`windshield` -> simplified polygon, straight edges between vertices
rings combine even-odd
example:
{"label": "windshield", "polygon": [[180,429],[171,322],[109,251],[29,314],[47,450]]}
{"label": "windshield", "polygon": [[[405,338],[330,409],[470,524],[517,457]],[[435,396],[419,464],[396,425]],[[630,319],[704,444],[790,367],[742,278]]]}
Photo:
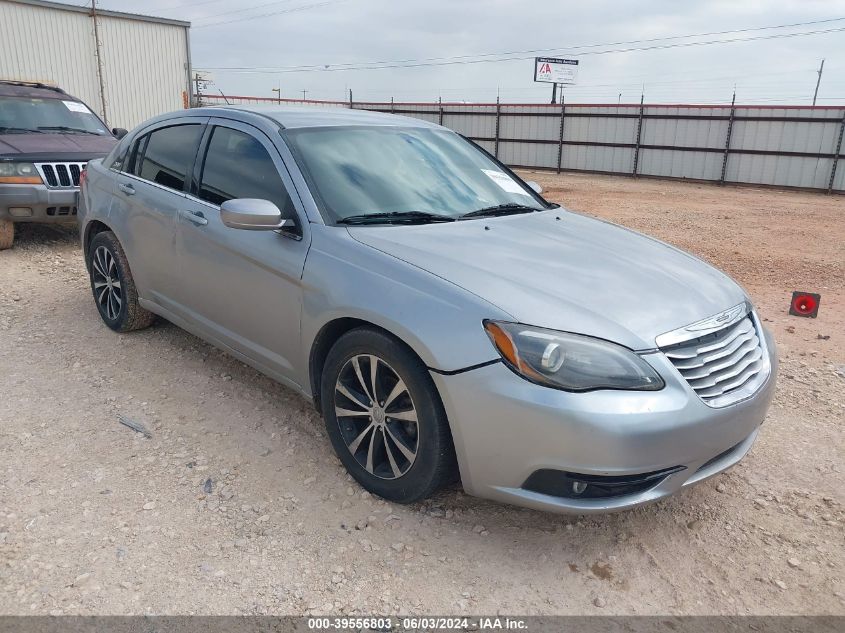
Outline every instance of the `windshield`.
{"label": "windshield", "polygon": [[456,218],[481,209],[503,205],[540,210],[546,207],[542,201],[523,185],[508,174],[484,152],[453,132],[435,129],[386,127],[329,127],[286,130],[283,134],[305,176],[327,222],[337,222],[348,218],[381,214],[402,214],[413,213]]}
{"label": "windshield", "polygon": [[67,133],[109,135],[108,131],[103,124],[84,104],[71,100],[0,96],[0,133],[30,132],[53,133]]}

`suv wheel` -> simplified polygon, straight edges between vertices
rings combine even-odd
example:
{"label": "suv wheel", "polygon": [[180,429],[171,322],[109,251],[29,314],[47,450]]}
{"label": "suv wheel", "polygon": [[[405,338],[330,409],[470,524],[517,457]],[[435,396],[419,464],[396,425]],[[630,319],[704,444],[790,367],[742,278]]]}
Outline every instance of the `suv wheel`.
{"label": "suv wheel", "polygon": [[424,498],[455,477],[456,461],[447,419],[435,387],[424,364],[400,342],[380,332],[367,329],[356,329],[344,335],[335,343],[326,360],[321,383],[321,402],[328,435],[338,456],[350,474],[368,491],[395,502],[408,503]]}
{"label": "suv wheel", "polygon": [[114,234],[110,230],[96,234],[88,249],[88,265],[92,290],[97,308],[106,325],[117,332],[125,332],[142,329],[149,326],[154,320],[155,315],[139,306],[138,295],[125,253]]}
{"label": "suv wheel", "polygon": [[8,219],[0,219],[0,250],[10,249],[12,247],[14,240],[14,223]]}

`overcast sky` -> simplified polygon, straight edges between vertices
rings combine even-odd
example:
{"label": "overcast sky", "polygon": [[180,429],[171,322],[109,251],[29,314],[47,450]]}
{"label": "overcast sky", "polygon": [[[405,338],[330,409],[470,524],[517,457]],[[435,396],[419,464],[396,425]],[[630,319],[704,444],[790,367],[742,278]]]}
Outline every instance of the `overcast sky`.
{"label": "overcast sky", "polygon": [[[701,1],[660,0],[571,2],[548,0],[245,0],[146,0],[99,0],[102,8],[146,13],[192,21],[191,39],[194,68],[210,68],[215,84],[226,93],[273,97],[272,88],[281,86],[283,96],[327,99],[342,99],[351,87],[355,100],[442,100],[491,101],[498,95],[507,102],[548,102],[551,86],[533,82],[533,53],[580,58],[578,86],[566,88],[566,102],[618,102],[637,102],[644,87],[646,102],[729,102],[735,83],[738,103],[810,103],[821,58],[826,58],[818,104],[845,103],[845,30],[795,37],[599,54],[607,50],[728,39],[759,37],[845,28],[845,0],[723,0]],[[841,20],[794,27],[609,46],[599,45],[835,19]],[[433,58],[438,65],[340,70],[337,65]],[[286,73],[279,71],[302,65],[317,65],[321,69]],[[591,46],[574,55],[571,47]]]}

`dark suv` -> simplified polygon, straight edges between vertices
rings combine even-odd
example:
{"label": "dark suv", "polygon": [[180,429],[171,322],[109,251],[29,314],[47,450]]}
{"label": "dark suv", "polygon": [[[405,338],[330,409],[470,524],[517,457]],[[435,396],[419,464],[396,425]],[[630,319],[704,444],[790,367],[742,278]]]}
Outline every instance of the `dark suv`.
{"label": "dark suv", "polygon": [[75,221],[77,196],[80,174],[88,161],[106,155],[126,131],[116,128],[110,132],[103,121],[82,102],[59,88],[39,83],[0,81],[0,250],[11,248],[14,237],[14,222],[60,222]]}

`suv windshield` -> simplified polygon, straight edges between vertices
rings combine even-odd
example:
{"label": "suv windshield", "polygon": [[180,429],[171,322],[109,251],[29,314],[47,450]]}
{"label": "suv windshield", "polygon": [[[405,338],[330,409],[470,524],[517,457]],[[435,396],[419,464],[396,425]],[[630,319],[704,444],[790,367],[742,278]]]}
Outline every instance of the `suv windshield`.
{"label": "suv windshield", "polygon": [[103,124],[83,103],[69,99],[44,99],[25,97],[0,96],[0,133],[30,132],[51,133],[108,135],[108,131]]}
{"label": "suv windshield", "polygon": [[501,166],[472,144],[453,132],[437,129],[351,126],[284,130],[283,134],[305,176],[327,222],[358,221],[364,216],[377,215],[371,222],[395,223],[410,217],[415,222],[426,215],[454,218],[494,206],[503,215],[509,209],[519,212],[545,209],[546,205],[533,192],[502,170]]}

